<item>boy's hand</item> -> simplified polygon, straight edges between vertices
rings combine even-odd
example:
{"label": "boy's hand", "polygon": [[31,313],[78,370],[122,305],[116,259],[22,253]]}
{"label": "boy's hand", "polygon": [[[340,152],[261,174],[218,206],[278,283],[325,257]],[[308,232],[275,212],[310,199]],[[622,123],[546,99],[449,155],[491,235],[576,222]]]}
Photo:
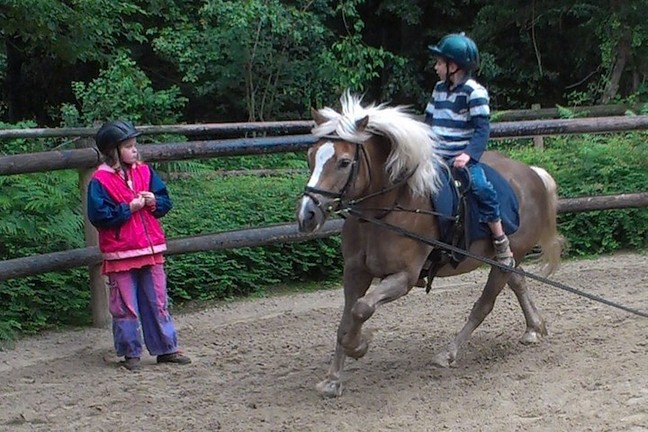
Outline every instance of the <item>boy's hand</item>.
{"label": "boy's hand", "polygon": [[139,196],[135,198],[129,203],[129,205],[131,213],[135,213],[143,208],[145,204],[145,199],[141,196]]}
{"label": "boy's hand", "polygon": [[469,155],[465,153],[461,153],[461,154],[454,158],[453,166],[460,169],[465,167],[468,162],[470,161],[470,157]]}
{"label": "boy's hand", "polygon": [[156,203],[155,195],[151,192],[147,191],[144,191],[140,192],[139,196],[144,199],[145,203],[145,205],[151,207],[155,207]]}

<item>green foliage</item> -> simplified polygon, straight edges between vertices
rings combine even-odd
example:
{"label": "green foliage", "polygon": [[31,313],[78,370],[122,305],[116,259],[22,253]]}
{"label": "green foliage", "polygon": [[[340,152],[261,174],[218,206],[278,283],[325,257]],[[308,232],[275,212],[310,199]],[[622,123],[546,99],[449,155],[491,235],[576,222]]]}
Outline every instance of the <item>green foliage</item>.
{"label": "green foliage", "polygon": [[50,273],[24,278],[5,281],[0,284],[0,340],[13,338],[17,333],[30,334],[46,328],[53,328],[63,325],[89,325],[91,321],[89,279],[88,272],[84,269],[74,269],[62,272]]}
{"label": "green foliage", "polygon": [[[182,80],[192,85],[197,96],[206,96],[220,102],[214,107],[216,115],[229,115],[228,120],[232,121],[232,113],[244,112],[248,120],[295,119],[305,115],[310,107],[334,103],[344,89],[364,90],[388,68],[397,71],[404,70],[406,59],[380,47],[368,45],[363,38],[365,24],[359,9],[365,2],[356,0],[343,1],[332,7],[329,1],[307,1],[285,2],[277,0],[256,0],[241,2],[226,0],[212,0],[207,2],[197,12],[187,11],[154,34],[153,47],[164,59],[175,65],[182,74]],[[343,35],[335,34],[331,29],[331,22],[342,23]],[[390,81],[392,87],[397,85],[397,81]]]}
{"label": "green foliage", "polygon": [[[322,55],[323,67],[327,67],[336,72],[333,76],[333,94],[340,94],[346,87],[356,92],[367,90],[366,86],[381,76],[387,64],[391,64],[394,69],[403,68],[406,63],[405,59],[383,49],[371,47],[364,44],[360,34],[350,34],[333,43],[331,51]],[[355,27],[363,28],[359,24]]]}
{"label": "green foliage", "polygon": [[[19,138],[0,142],[0,155],[11,155],[15,154],[36,152],[45,150],[47,146],[44,140],[40,139],[33,139]],[[15,124],[0,122],[0,129],[25,129],[34,128],[37,126],[35,122],[31,121],[26,121]]]}
{"label": "green foliage", "polygon": [[42,49],[70,63],[80,60],[100,60],[123,38],[132,41],[143,41],[143,27],[140,23],[125,19],[144,12],[136,3],[127,1],[95,0],[75,1],[72,8],[67,1],[53,0],[4,0],[2,12],[0,16],[0,27],[5,35],[15,35],[24,41],[29,51],[33,53]]}
{"label": "green foliage", "polygon": [[[573,197],[643,192],[648,181],[648,146],[645,133],[630,133],[615,135],[577,136],[545,138],[545,151],[539,152],[529,148],[510,151],[514,158],[545,168],[555,179],[559,188],[559,195],[566,198]],[[568,238],[571,245],[570,255],[585,255],[605,253],[624,248],[648,248],[648,208],[561,214],[559,218],[559,228]]]}
{"label": "green foliage", "polygon": [[[78,174],[74,171],[57,171],[48,173],[7,176],[0,177],[0,260],[4,260],[82,247],[84,242],[78,182]],[[87,324],[89,319],[87,271],[77,269],[59,273],[51,273],[25,278],[8,280],[0,283],[0,340],[12,338],[17,332],[31,333],[47,327],[65,324]],[[33,140],[15,139],[4,142],[3,153],[9,154],[41,151],[51,147],[50,140]],[[30,127],[34,124],[23,124],[16,125],[2,125],[3,128]]]}
{"label": "green foliage", "polygon": [[265,155],[243,156],[236,156],[217,158],[204,161],[205,164],[216,170],[248,170],[271,169],[307,169],[307,163],[303,154],[290,152],[281,154],[278,153]]}
{"label": "green foliage", "polygon": [[326,14],[325,2],[300,0],[289,4],[278,0],[254,0],[243,2],[227,0],[209,0],[199,10],[185,10],[183,15],[173,17],[172,22],[155,34],[152,44],[155,50],[166,60],[175,65],[182,74],[183,81],[191,84],[197,95],[212,98],[219,102],[214,107],[216,115],[230,115],[242,112],[247,113],[247,121],[293,118],[301,116],[314,101],[321,101],[325,93],[322,74],[329,72],[320,66],[319,57],[330,31],[322,24]]}
{"label": "green foliage", "polygon": [[[304,280],[320,280],[339,273],[341,269],[341,259],[339,249],[339,237],[299,243],[199,253],[168,258],[169,290],[177,299],[220,299],[252,294],[269,285]],[[294,219],[294,210],[299,191],[306,181],[305,176],[273,177],[233,176],[208,179],[198,178],[174,182],[172,192],[176,208],[164,220],[167,233],[174,236],[186,236],[257,227],[280,223],[292,223]]]}
{"label": "green foliage", "polygon": [[[490,89],[492,108],[512,109],[540,102],[543,106],[589,104],[637,95],[644,99],[648,93],[643,77],[648,63],[648,26],[645,19],[648,9],[646,1],[602,3],[590,0],[528,2],[476,0],[433,2],[397,0],[247,0],[208,0],[197,2],[170,0],[149,2],[98,0],[68,2],[59,0],[5,0],[0,17],[3,41],[0,45],[0,77],[7,93],[0,103],[0,113],[11,121],[34,118],[47,125],[60,120],[67,125],[84,124],[124,112],[147,123],[166,123],[154,114],[172,105],[184,122],[292,119],[304,117],[311,106],[331,105],[345,87],[364,92],[380,101],[390,100],[422,107],[435,79],[426,47],[448,32],[464,30],[474,37],[480,48],[482,63],[479,79]],[[131,93],[125,92],[125,107],[103,99],[117,100],[110,91],[93,96],[83,108],[89,113],[76,113],[75,97],[83,104],[78,83],[91,83],[99,71],[115,65],[126,51],[138,67],[128,66],[123,73],[111,76],[116,84],[129,81],[129,71],[145,71],[152,89],[168,89],[168,94],[137,96],[152,103],[133,104]],[[192,98],[174,106],[167,98],[179,102],[177,89]],[[614,72],[615,65],[624,65],[624,70]]]}
{"label": "green foliage", "polygon": [[8,177],[0,177],[0,238],[0,260],[20,256],[68,249],[82,246],[83,242],[79,190],[77,185],[78,177],[77,173],[64,171],[41,174],[19,175]]}
{"label": "green foliage", "polygon": [[181,96],[177,85],[165,90],[154,91],[151,81],[129,56],[122,53],[116,57],[108,68],[100,72],[98,77],[88,84],[81,82],[74,82],[72,86],[76,97],[81,107],[81,113],[77,112],[75,107],[66,104],[62,108],[61,116],[67,126],[75,126],[80,124],[90,126],[96,121],[102,121],[118,118],[126,118],[137,124],[171,124],[177,121],[188,99]]}

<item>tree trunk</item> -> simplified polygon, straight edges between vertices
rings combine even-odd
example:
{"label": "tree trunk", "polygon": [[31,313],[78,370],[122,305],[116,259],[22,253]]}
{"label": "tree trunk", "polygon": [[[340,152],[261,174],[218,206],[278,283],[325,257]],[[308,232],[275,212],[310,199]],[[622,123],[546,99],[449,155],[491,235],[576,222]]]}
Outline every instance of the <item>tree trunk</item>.
{"label": "tree trunk", "polygon": [[617,54],[615,62],[609,82],[601,98],[601,104],[607,104],[616,96],[618,92],[621,79],[625,68],[631,54],[631,46],[629,37],[625,35],[621,37],[617,46]]}
{"label": "tree trunk", "polygon": [[4,89],[5,99],[7,103],[7,121],[10,123],[15,123],[20,120],[20,114],[21,110],[20,103],[20,90],[22,78],[21,73],[22,72],[23,58],[19,46],[21,41],[17,35],[5,35],[6,62],[6,76],[4,84]]}

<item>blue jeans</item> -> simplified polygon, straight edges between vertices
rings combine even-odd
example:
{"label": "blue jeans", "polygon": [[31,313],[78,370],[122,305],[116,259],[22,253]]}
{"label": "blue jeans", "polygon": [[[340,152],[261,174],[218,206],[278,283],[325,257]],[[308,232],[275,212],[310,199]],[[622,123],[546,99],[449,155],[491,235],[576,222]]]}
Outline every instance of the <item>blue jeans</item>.
{"label": "blue jeans", "polygon": [[492,184],[488,180],[480,163],[473,162],[469,162],[466,167],[470,174],[471,178],[471,185],[470,190],[477,201],[480,218],[480,222],[490,223],[500,220],[500,210],[497,193]]}

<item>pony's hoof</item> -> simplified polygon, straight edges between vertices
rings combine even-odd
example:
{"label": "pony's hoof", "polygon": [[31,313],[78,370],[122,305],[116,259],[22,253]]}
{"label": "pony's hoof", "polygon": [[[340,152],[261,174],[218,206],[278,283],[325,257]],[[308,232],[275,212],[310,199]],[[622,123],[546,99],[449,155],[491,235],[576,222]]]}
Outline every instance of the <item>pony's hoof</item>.
{"label": "pony's hoof", "polygon": [[316,384],[316,389],[323,397],[332,398],[341,396],[342,392],[342,386],[339,380],[334,380],[326,379]]}
{"label": "pony's hoof", "polygon": [[533,330],[525,332],[525,333],[520,340],[520,344],[521,343],[525,345],[530,345],[539,343],[541,339],[541,335],[537,332]]}
{"label": "pony's hoof", "polygon": [[457,366],[456,361],[456,356],[449,351],[444,351],[434,356],[432,360],[433,364],[439,367],[448,368]]}

